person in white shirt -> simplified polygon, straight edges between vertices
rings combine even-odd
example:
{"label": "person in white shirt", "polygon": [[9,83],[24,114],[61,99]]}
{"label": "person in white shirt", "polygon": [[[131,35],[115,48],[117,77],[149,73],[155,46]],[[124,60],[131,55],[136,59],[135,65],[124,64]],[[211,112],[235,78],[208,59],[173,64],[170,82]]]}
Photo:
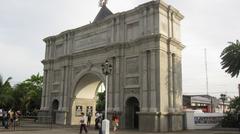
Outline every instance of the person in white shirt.
{"label": "person in white shirt", "polygon": [[82,130],[83,128],[86,134],[88,133],[88,131],[86,126],[87,122],[87,116],[84,115],[84,113],[81,113],[80,120],[80,134],[82,134]]}

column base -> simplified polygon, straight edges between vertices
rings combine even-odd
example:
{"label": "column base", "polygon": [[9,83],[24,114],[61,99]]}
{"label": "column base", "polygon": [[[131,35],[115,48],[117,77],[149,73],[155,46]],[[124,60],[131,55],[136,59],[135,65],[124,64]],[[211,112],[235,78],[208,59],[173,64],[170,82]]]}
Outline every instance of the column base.
{"label": "column base", "polygon": [[139,130],[141,131],[154,132],[158,132],[159,130],[159,112],[139,112],[137,113],[139,117]]}
{"label": "column base", "polygon": [[168,116],[168,121],[169,131],[180,131],[184,129],[184,124],[183,119],[184,113],[180,112],[176,112],[174,113],[169,113]]}
{"label": "column base", "polygon": [[38,121],[39,123],[50,124],[52,123],[51,113],[47,110],[39,110],[38,113]]}
{"label": "column base", "polygon": [[168,113],[150,112],[138,112],[139,118],[139,131],[154,132],[164,132],[175,131],[179,131],[183,130],[183,113]]}
{"label": "column base", "polygon": [[66,125],[67,121],[67,112],[65,111],[56,111],[56,122],[54,123],[62,125]]}

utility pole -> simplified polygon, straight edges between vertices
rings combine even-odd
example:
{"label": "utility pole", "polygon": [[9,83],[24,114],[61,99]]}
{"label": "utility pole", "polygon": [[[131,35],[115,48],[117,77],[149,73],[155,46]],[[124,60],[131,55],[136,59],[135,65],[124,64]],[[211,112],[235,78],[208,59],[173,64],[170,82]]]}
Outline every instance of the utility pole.
{"label": "utility pole", "polygon": [[[208,89],[209,91],[208,86],[208,72],[207,59],[207,51],[205,47],[204,49],[204,57],[205,61],[204,59],[205,66],[205,70],[206,82],[206,90],[207,96],[209,96],[209,92]],[[211,95],[210,98],[211,101],[210,106],[210,112],[213,112],[213,104],[212,100],[213,102]]]}
{"label": "utility pole", "polygon": [[207,95],[209,95],[208,88],[208,74],[207,61],[207,54],[206,50],[207,52],[206,48],[204,48],[204,52],[205,62],[205,68],[206,82],[206,89]]}

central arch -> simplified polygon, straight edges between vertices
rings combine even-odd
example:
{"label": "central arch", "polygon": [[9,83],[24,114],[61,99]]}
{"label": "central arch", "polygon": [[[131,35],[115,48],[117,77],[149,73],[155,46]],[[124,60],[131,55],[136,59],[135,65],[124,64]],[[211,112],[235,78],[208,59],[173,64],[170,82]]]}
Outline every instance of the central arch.
{"label": "central arch", "polygon": [[[79,79],[76,83],[75,88],[73,94],[72,106],[71,111],[72,115],[71,120],[71,124],[74,125],[79,125],[80,117],[80,115],[82,112],[86,114],[91,114],[91,124],[95,123],[94,122],[96,110],[96,103],[98,90],[100,90],[99,88],[103,87],[104,86],[103,81],[99,75],[97,74],[88,72],[88,73],[81,74]],[[105,86],[104,89],[105,91]]]}

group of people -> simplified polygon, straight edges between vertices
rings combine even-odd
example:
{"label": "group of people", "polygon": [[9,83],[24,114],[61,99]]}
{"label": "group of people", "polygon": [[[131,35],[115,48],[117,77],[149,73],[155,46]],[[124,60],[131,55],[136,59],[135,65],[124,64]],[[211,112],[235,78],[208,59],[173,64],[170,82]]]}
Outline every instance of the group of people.
{"label": "group of people", "polygon": [[[89,113],[86,115],[83,113],[81,113],[80,120],[80,134],[82,134],[83,129],[85,132],[85,133],[89,133],[88,132],[87,126],[90,126],[91,122],[91,115],[92,117],[91,113]],[[99,134],[103,134],[101,132],[101,124],[103,117],[102,119],[102,114],[98,113],[96,113],[95,124],[95,129],[99,129]]]}
{"label": "group of people", "polygon": [[[87,125],[88,126],[90,126],[91,117],[88,116],[90,116],[89,112],[86,116],[84,113],[81,113],[80,120],[80,134],[82,134],[83,129],[86,132],[84,133],[88,133]],[[102,122],[104,118],[103,114],[98,112],[95,115],[95,129],[98,129],[99,130],[99,134],[102,134]],[[113,131],[117,131],[117,130],[119,126],[119,117],[115,112],[112,117],[112,119]]]}
{"label": "group of people", "polygon": [[12,126],[16,125],[16,120],[17,122],[21,114],[20,111],[14,111],[10,109],[9,111],[3,111],[2,120],[2,126],[7,129],[10,127],[14,127]]}

